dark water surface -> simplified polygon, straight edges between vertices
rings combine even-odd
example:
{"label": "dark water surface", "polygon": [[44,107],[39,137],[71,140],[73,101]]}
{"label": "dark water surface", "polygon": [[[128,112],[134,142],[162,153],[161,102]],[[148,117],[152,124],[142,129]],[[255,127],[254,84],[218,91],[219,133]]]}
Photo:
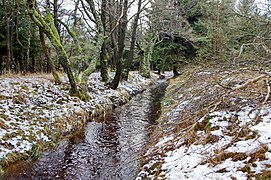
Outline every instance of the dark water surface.
{"label": "dark water surface", "polygon": [[128,104],[116,109],[111,112],[88,123],[84,131],[78,133],[68,140],[62,141],[56,150],[45,152],[35,161],[27,162],[21,162],[9,168],[8,173],[4,179],[62,179],[73,180],[77,179],[84,180],[120,180],[133,180],[139,163],[138,159],[146,146],[147,141],[152,128],[160,114],[160,102],[164,94],[167,84],[165,80],[161,80],[151,88],[133,98]]}

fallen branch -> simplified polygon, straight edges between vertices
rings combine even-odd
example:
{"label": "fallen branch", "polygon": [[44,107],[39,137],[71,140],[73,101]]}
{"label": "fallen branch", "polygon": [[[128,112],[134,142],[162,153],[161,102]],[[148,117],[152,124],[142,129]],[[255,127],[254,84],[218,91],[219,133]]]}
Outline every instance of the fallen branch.
{"label": "fallen branch", "polygon": [[240,58],[242,53],[243,53],[245,46],[251,46],[251,45],[256,47],[261,46],[262,46],[262,47],[266,52],[267,53],[269,54],[271,51],[264,43],[248,43],[246,44],[242,44],[240,48],[238,56],[234,58],[234,62],[235,64],[237,59],[238,60],[237,64],[238,67],[239,65],[239,61],[238,59]]}
{"label": "fallen branch", "polygon": [[257,123],[258,122],[260,115],[260,113],[264,106],[267,102],[270,96],[270,92],[271,90],[268,78],[266,79],[267,93],[267,94],[264,100],[259,106],[260,106],[257,111],[254,119]]}
{"label": "fallen branch", "polygon": [[236,87],[232,88],[233,91],[242,89],[246,87],[250,84],[254,83],[266,77],[268,75],[264,74],[262,75],[261,75],[253,79],[249,80],[243,84]]}
{"label": "fallen branch", "polygon": [[270,90],[271,92],[270,87],[270,86],[268,78],[266,79],[267,93],[267,94],[262,104],[262,105],[266,104],[266,103],[268,100],[270,96]]}

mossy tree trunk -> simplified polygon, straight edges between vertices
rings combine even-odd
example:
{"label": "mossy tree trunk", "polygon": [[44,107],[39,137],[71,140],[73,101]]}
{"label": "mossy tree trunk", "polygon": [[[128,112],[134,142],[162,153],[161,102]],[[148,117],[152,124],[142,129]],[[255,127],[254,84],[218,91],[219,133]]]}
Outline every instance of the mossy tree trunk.
{"label": "mossy tree trunk", "polygon": [[34,22],[47,36],[55,48],[58,54],[59,60],[59,61],[64,69],[64,70],[68,77],[71,89],[70,88],[70,93],[72,94],[76,94],[77,92],[77,87],[73,74],[71,70],[70,63],[66,52],[60,40],[60,37],[58,32],[54,24],[54,20],[48,9],[49,9],[49,3],[47,0],[47,13],[46,11],[47,18],[45,22],[45,20],[41,15],[35,6],[35,1],[27,1],[27,6],[29,14],[31,18]]}
{"label": "mossy tree trunk", "polygon": [[[108,34],[107,28],[106,28],[108,23],[106,20],[106,18],[109,12],[108,5],[109,1],[105,0],[100,1],[101,5],[100,10],[100,14],[99,12],[99,8],[94,0],[86,0],[86,3],[83,4],[83,9],[85,13],[89,18],[95,24],[96,34],[94,38],[95,42],[96,49],[96,53],[99,55],[100,71],[102,79],[102,81],[107,82],[109,78],[107,66],[108,66],[107,55],[108,38],[107,34]],[[92,69],[92,66],[91,64],[89,68]],[[88,74],[88,69],[87,70],[86,74]],[[94,62],[98,63],[97,61]],[[90,63],[93,64],[93,62]]]}
{"label": "mossy tree trunk", "polygon": [[[156,36],[155,37],[151,39],[149,46],[148,45],[147,58],[145,55],[142,59],[141,57],[140,65],[140,69],[139,71],[142,76],[148,78],[150,77],[150,62],[152,58],[153,51],[155,46],[162,42],[162,40],[158,41],[160,37]],[[138,46],[140,47],[139,44]]]}
{"label": "mossy tree trunk", "polygon": [[150,61],[152,57],[152,55],[154,44],[152,43],[149,48],[148,52],[147,57],[145,56],[141,57],[140,60],[140,67],[139,72],[141,76],[148,78],[150,77]]}
{"label": "mossy tree trunk", "polygon": [[97,60],[96,59],[92,59],[87,69],[83,72],[81,80],[81,84],[80,84],[82,89],[79,93],[79,95],[80,99],[84,101],[88,101],[89,99],[89,97],[87,93],[87,84],[88,78],[94,71],[95,73]]}
{"label": "mossy tree trunk", "polygon": [[108,62],[107,64],[106,54],[106,50],[107,40],[104,40],[101,46],[100,54],[100,58],[101,74],[102,80],[103,82],[107,82],[109,80],[108,69],[107,71],[107,66]]}
{"label": "mossy tree trunk", "polygon": [[[106,24],[107,2],[106,0],[102,0],[101,9],[101,13],[100,18],[101,16],[101,22],[99,21],[97,21],[97,28],[100,35],[102,32],[101,32],[102,30],[100,29],[103,29],[103,34],[104,37],[102,39],[100,51],[100,61],[101,71],[100,69],[102,80],[103,82],[107,82],[109,79],[109,77],[107,67],[107,60],[106,56],[107,52],[106,51],[108,42],[107,31]],[[98,42],[99,42],[101,38],[99,37]]]}
{"label": "mossy tree trunk", "polygon": [[141,76],[148,78],[150,77],[150,65],[149,61],[150,63],[149,56],[149,52],[147,57],[144,57],[142,58],[143,62],[141,62],[141,66],[140,73]]}

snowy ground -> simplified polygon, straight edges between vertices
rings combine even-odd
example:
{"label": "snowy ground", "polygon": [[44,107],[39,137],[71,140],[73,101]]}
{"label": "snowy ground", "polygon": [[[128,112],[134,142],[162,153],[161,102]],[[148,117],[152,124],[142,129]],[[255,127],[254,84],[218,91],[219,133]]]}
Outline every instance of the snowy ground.
{"label": "snowy ground", "polygon": [[[144,179],[170,179],[174,180],[181,179],[266,179],[271,179],[271,109],[267,84],[269,77],[263,79],[252,83],[243,89],[232,91],[224,87],[237,87],[260,74],[248,71],[240,73],[239,71],[230,72],[226,71],[217,73],[213,70],[204,72],[200,69],[194,69],[193,71],[185,73],[182,77],[172,80],[171,84],[168,88],[168,92],[163,102],[163,110],[164,114],[161,118],[161,124],[157,131],[153,136],[155,143],[145,153],[141,168],[138,174],[137,180]],[[263,103],[267,97],[267,102]],[[214,75],[217,79],[213,79]]]}
{"label": "snowy ground", "polygon": [[132,95],[142,91],[158,77],[153,74],[151,79],[144,78],[137,73],[131,72],[128,82],[122,82],[117,90],[113,90],[106,87],[100,80],[100,76],[96,73],[92,74],[89,79],[88,86],[88,93],[90,97],[90,101],[84,102],[76,97],[71,97],[68,93],[68,83],[66,78],[62,78],[63,83],[59,85],[54,84],[50,75],[38,75],[22,76],[0,77],[0,171],[2,166],[6,166],[22,157],[34,156],[35,149],[46,144],[56,143],[58,138],[84,126],[85,122],[90,118],[121,104],[127,102]]}

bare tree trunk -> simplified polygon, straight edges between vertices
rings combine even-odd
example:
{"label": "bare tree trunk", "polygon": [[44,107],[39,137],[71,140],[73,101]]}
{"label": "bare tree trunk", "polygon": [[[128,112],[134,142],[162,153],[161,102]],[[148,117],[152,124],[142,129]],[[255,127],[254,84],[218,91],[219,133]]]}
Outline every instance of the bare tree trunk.
{"label": "bare tree trunk", "polygon": [[[11,70],[12,70],[12,65],[14,65],[15,67],[14,59],[13,44],[13,37],[14,27],[12,24],[10,27],[10,61],[9,65]],[[14,13],[12,11],[11,9],[11,13]],[[12,16],[14,15],[9,15]]]}
{"label": "bare tree trunk", "polygon": [[139,17],[140,16],[141,6],[142,1],[140,0],[138,0],[138,6],[137,13],[135,17],[132,29],[132,32],[130,45],[130,49],[127,62],[126,61],[124,72],[124,76],[123,76],[126,81],[128,80],[129,72],[133,61],[134,53],[136,38],[137,29]]}
{"label": "bare tree trunk", "polygon": [[54,5],[53,9],[54,15],[54,24],[57,30],[59,35],[60,35],[60,27],[58,21],[58,0],[54,0]]}
{"label": "bare tree trunk", "polygon": [[[26,61],[25,67],[26,73],[29,72],[30,62],[30,53],[31,37],[31,23],[28,23],[27,40],[26,54],[26,58],[25,63]],[[29,18],[26,19],[30,20]]]}
{"label": "bare tree trunk", "polygon": [[42,28],[39,28],[39,32],[41,44],[42,48],[48,64],[49,65],[53,75],[54,79],[57,84],[60,84],[61,82],[60,78],[56,70],[55,66],[52,61],[49,54],[47,47],[46,47],[44,35],[41,29]]}
{"label": "bare tree trunk", "polygon": [[6,70],[8,72],[10,72],[11,55],[11,40],[10,25],[10,18],[8,12],[8,4],[6,4],[6,0],[2,0],[3,6],[3,8],[5,12],[4,13],[6,21],[6,33],[7,49],[7,55]]}
{"label": "bare tree trunk", "polygon": [[19,55],[15,58],[17,59],[16,62],[15,70],[17,73],[22,71],[21,63],[20,63],[22,60],[22,55],[21,55],[25,50],[25,48],[21,42],[19,38],[19,32],[18,27],[19,29],[18,25],[19,27],[19,13],[18,15],[19,9],[19,5],[17,1],[16,0],[15,9],[15,29],[16,37],[16,41],[20,46],[21,50],[20,55]]}
{"label": "bare tree trunk", "polygon": [[112,89],[116,89],[118,86],[121,79],[122,71],[123,67],[122,66],[122,56],[125,44],[125,37],[127,26],[127,18],[128,4],[128,0],[124,0],[123,4],[121,7],[121,15],[119,24],[118,45],[117,59],[116,69],[116,73],[113,80],[110,85],[110,86]]}

